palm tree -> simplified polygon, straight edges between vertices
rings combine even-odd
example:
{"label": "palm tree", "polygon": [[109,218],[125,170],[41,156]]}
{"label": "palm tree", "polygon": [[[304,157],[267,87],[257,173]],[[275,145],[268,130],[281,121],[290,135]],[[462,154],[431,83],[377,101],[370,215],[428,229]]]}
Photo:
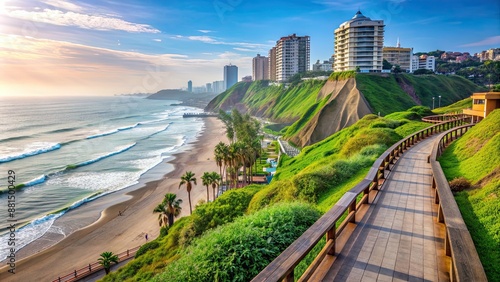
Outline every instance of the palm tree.
{"label": "palm tree", "polygon": [[[211,173],[205,171],[201,178],[202,180],[202,185],[206,186],[207,192],[207,202],[209,202],[209,185],[211,185]],[[214,199],[215,201],[215,198]]]}
{"label": "palm tree", "polygon": [[156,207],[153,212],[156,213],[160,213],[158,218],[160,227],[168,225],[168,226],[172,226],[174,223],[174,217],[176,217],[180,214],[181,210],[182,199],[177,199],[175,194],[171,193],[167,193],[164,198],[163,202]]}
{"label": "palm tree", "polygon": [[192,214],[192,209],[190,193],[192,188],[192,183],[194,183],[194,185],[197,185],[195,175],[193,172],[189,171],[188,171],[182,176],[181,177],[181,181],[179,185],[179,189],[184,184],[186,184],[186,188],[187,188],[190,211],[190,214]]}
{"label": "palm tree", "polygon": [[117,264],[119,261],[119,257],[111,252],[104,252],[99,256],[101,256],[98,260],[99,264],[101,264],[105,270],[107,276],[107,274],[109,274],[111,266],[111,263],[113,263]]}
{"label": "palm tree", "polygon": [[219,181],[221,180],[221,176],[215,172],[212,172],[211,175],[211,183],[213,190],[213,198],[215,202],[215,190],[216,186],[219,187]]}

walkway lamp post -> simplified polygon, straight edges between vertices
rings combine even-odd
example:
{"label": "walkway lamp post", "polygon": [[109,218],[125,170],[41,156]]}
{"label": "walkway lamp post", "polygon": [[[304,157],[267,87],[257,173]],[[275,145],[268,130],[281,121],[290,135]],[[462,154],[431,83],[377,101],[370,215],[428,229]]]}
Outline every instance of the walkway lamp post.
{"label": "walkway lamp post", "polygon": [[432,109],[434,109],[434,105],[435,97],[432,97]]}
{"label": "walkway lamp post", "polygon": [[437,96],[439,97],[439,101],[438,105],[440,105],[437,107],[440,107],[441,95]]}

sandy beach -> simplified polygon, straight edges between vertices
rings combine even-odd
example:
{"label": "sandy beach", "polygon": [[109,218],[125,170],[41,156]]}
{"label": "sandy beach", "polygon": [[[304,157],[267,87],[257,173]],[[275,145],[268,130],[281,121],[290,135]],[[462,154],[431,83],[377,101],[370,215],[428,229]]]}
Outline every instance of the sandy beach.
{"label": "sandy beach", "polygon": [[[202,186],[200,178],[204,172],[218,171],[213,155],[214,146],[221,141],[228,142],[222,122],[215,118],[205,118],[205,126],[203,131],[196,142],[190,145],[185,152],[177,154],[174,160],[168,161],[174,166],[174,170],[165,175],[163,179],[148,183],[143,187],[130,192],[125,196],[109,195],[104,197],[115,202],[103,211],[97,221],[71,234],[53,246],[28,257],[16,261],[15,275],[7,272],[9,268],[5,266],[0,269],[0,281],[51,281],[96,261],[101,253],[105,251],[120,253],[145,243],[145,233],[151,239],[157,238],[159,231],[157,216],[152,211],[162,200],[166,193],[176,193],[177,197],[183,200],[181,216],[189,215],[189,210],[187,192],[184,186],[179,190],[180,176],[189,170],[194,172],[198,182],[191,192],[193,207],[201,200],[206,200],[206,187]],[[29,251],[30,246],[28,245],[25,251]],[[119,211],[124,211],[120,217]]]}

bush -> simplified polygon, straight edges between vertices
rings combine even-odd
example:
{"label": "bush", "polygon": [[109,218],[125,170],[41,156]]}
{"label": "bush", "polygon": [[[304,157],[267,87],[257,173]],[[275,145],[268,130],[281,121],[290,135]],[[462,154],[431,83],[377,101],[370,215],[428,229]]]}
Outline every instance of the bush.
{"label": "bush", "polygon": [[183,245],[189,244],[193,238],[200,235],[207,230],[233,221],[237,217],[241,216],[245,213],[254,194],[258,192],[261,188],[261,186],[255,185],[251,185],[242,189],[238,189],[227,191],[213,202],[201,204],[193,212],[190,223],[185,226],[180,233],[180,237],[179,242]]}
{"label": "bush", "polygon": [[455,192],[460,192],[464,190],[469,189],[471,186],[471,184],[466,178],[462,177],[458,177],[449,182],[449,185],[452,192],[457,193]]}
{"label": "bush", "polygon": [[249,281],[282,252],[311,225],[320,217],[319,212],[309,205],[301,203],[291,203],[287,204],[280,204],[267,208],[249,216],[240,218],[234,222],[210,231],[187,248],[180,259],[167,265],[163,273],[155,277],[153,281]]}
{"label": "bush", "polygon": [[155,249],[159,247],[159,244],[157,240],[152,240],[154,241],[151,241],[142,245],[137,252],[135,256],[136,259],[145,253],[149,250]]}

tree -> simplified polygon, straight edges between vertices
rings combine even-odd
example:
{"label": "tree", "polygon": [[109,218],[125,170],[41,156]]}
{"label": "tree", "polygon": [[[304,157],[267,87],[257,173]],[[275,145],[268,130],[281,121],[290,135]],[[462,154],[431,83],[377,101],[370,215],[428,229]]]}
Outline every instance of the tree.
{"label": "tree", "polygon": [[215,172],[213,172],[212,171],[210,181],[211,179],[211,185],[213,189],[213,198],[215,202],[215,188],[218,187],[219,187],[219,181],[221,180],[221,176]]}
{"label": "tree", "polygon": [[167,193],[165,196],[163,201],[154,209],[153,213],[160,213],[158,217],[160,227],[165,226],[172,226],[174,223],[174,217],[177,217],[180,213],[182,209],[180,205],[182,204],[182,200],[177,198],[176,194],[171,193]]}
{"label": "tree", "polygon": [[385,59],[383,61],[383,65],[382,69],[387,70],[393,69],[391,68],[394,66]]}
{"label": "tree", "polygon": [[190,194],[192,187],[192,183],[194,183],[194,185],[197,185],[195,175],[193,172],[189,171],[188,171],[182,176],[181,177],[181,181],[179,185],[179,190],[181,186],[185,184],[188,193],[188,197],[190,210],[190,214],[192,214],[192,207]]}
{"label": "tree", "polygon": [[[207,194],[207,202],[209,202],[209,186],[210,186],[212,181],[211,180],[211,173],[205,171],[201,178],[202,180],[202,185],[205,186],[206,186]],[[215,201],[215,196],[214,199]]]}
{"label": "tree", "polygon": [[117,255],[113,254],[113,252],[103,252],[98,260],[99,264],[102,265],[105,270],[107,276],[107,274],[109,274],[111,266],[111,263],[115,263],[115,264],[119,262],[119,259]]}

